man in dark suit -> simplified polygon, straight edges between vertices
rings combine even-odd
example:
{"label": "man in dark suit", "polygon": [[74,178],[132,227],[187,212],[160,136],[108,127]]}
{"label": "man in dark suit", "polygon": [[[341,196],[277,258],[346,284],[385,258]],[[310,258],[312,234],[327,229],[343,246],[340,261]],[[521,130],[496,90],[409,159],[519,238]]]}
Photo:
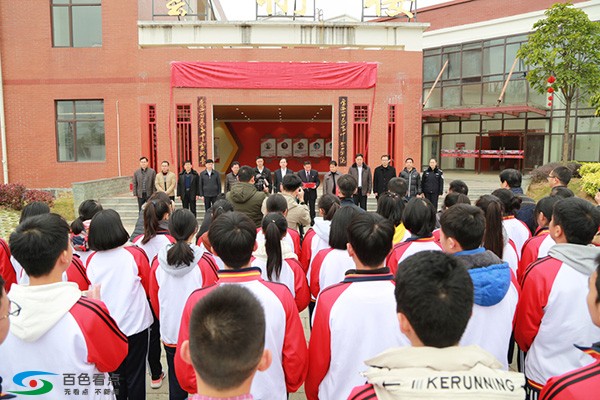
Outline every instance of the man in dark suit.
{"label": "man in dark suit", "polygon": [[196,217],[196,201],[198,197],[199,183],[199,174],[192,168],[192,164],[190,160],[186,160],[184,163],[184,170],[179,175],[177,187],[177,194],[180,198],[184,208],[189,209]]}
{"label": "man in dark suit", "polygon": [[[259,156],[256,159],[256,167],[254,170],[255,176],[255,180],[257,188],[266,192],[267,194],[272,193],[272,182],[271,171],[264,165],[264,161],[263,157]],[[262,190],[258,187],[262,186]]]}
{"label": "man in dark suit", "polygon": [[303,183],[304,195],[304,200],[308,203],[311,219],[311,225],[315,224],[314,223],[315,213],[315,207],[317,196],[317,189],[320,185],[320,181],[316,170],[312,170],[311,161],[304,161],[304,169],[299,172],[298,174]]}
{"label": "man in dark suit", "polygon": [[293,171],[287,168],[287,159],[285,158],[281,158],[279,163],[280,167],[281,168],[274,171],[275,178],[273,186],[273,192],[278,194],[281,190],[280,185],[282,184],[284,175],[293,174]]}

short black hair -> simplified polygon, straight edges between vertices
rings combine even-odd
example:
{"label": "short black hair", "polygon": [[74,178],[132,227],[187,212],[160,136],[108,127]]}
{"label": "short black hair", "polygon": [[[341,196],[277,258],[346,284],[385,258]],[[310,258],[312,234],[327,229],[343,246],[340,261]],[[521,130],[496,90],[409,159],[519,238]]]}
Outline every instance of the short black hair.
{"label": "short black hair", "polygon": [[208,233],[209,240],[215,252],[222,260],[227,267],[234,269],[239,269],[249,263],[253,251],[257,233],[255,223],[245,214],[233,211],[222,214],[211,223]]}
{"label": "short black hair", "polygon": [[10,250],[15,259],[19,262],[27,274],[31,277],[40,277],[48,275],[53,269],[61,253],[67,249],[69,245],[69,225],[60,215],[52,213],[48,213],[27,218],[20,224],[10,236]]}
{"label": "short black hair", "polygon": [[537,221],[537,218],[540,213],[549,221],[551,220],[554,206],[558,201],[562,200],[562,197],[552,196],[548,196],[539,200],[536,204],[534,214]]}
{"label": "short black hair", "polygon": [[275,212],[279,213],[283,213],[288,210],[288,206],[287,201],[283,195],[276,193],[277,194],[270,195],[267,199],[266,203],[266,207],[267,213]]}
{"label": "short black hair", "polygon": [[340,195],[344,198],[351,198],[357,189],[358,185],[356,178],[348,174],[346,174],[337,179],[337,188],[339,189]]}
{"label": "short black hair", "polygon": [[457,204],[448,208],[441,216],[440,220],[441,230],[447,238],[452,238],[458,242],[463,250],[470,250],[478,248],[482,245],[485,228],[485,217],[483,211],[478,207],[467,204]]}
{"label": "short black hair", "polygon": [[436,218],[436,209],[428,199],[413,197],[407,204],[404,210],[402,220],[405,227],[407,229],[413,234],[421,238],[426,237],[430,237],[435,228]]}
{"label": "short black hair", "polygon": [[522,183],[522,175],[519,171],[515,169],[509,168],[510,169],[505,169],[500,172],[499,176],[501,183],[506,182],[510,188],[520,188]]}
{"label": "short black hair", "polygon": [[240,163],[238,161],[234,161],[231,163],[231,167],[236,166],[234,165],[238,165],[239,167]]}
{"label": "short black hair", "polygon": [[399,264],[396,279],[395,294],[397,305],[397,312],[402,314],[407,318],[419,339],[426,346],[441,348],[457,345],[465,330],[472,313],[474,294],[472,279],[466,269],[455,257],[436,251],[423,251],[408,257]]}
{"label": "short black hair", "polygon": [[391,179],[390,179],[388,183],[388,191],[393,192],[397,194],[402,197],[405,197],[407,193],[408,189],[408,185],[407,181],[403,178],[399,177],[395,177]]}
{"label": "short black hair", "polygon": [[311,165],[311,161],[309,160],[305,160],[303,163],[303,165]]}
{"label": "short black hair", "polygon": [[444,201],[444,208],[446,209],[456,204],[471,204],[471,202],[468,196],[461,193],[454,192],[450,192],[445,196]]}
{"label": "short black hair", "polygon": [[71,230],[76,236],[85,230],[84,221],[91,220],[93,216],[103,209],[102,205],[97,201],[92,199],[88,199],[83,201],[80,205],[78,209],[79,216],[71,223]]}
{"label": "short black hair", "polygon": [[414,163],[414,162],[413,158],[409,157],[405,159],[405,162],[408,162],[409,160]]}
{"label": "short black hair", "polygon": [[556,186],[551,189],[550,196],[563,198],[567,198],[574,197],[575,195],[573,191],[567,187],[565,186]]}
{"label": "short black hair", "polygon": [[188,164],[192,165],[192,164],[191,160],[186,160],[183,162],[183,165],[190,163]]}
{"label": "short black hair", "polygon": [[219,286],[199,301],[193,308],[190,319],[190,328],[189,345],[192,363],[194,368],[198,374],[207,385],[218,390],[225,390],[238,387],[251,376],[260,362],[264,349],[266,325],[264,310],[259,301],[249,290],[240,285],[232,285]]}
{"label": "short black hair", "polygon": [[363,153],[358,153],[355,155],[355,159],[359,157],[363,157],[364,159],[364,157]]}
{"label": "short black hair", "polygon": [[263,159],[264,161],[264,157],[260,155],[259,155],[257,156],[256,156],[255,160]]}
{"label": "short black hair", "polygon": [[283,177],[282,182],[282,187],[284,191],[289,192],[293,192],[302,186],[302,181],[300,177],[296,174],[287,174]]}
{"label": "short black hair", "polygon": [[390,155],[388,154],[383,154],[380,158],[386,157],[387,158],[389,159],[387,160],[391,159]]}
{"label": "short black hair", "polygon": [[584,245],[590,244],[600,225],[600,211],[587,201],[577,197],[563,199],[555,204],[553,209],[552,220],[555,225],[559,225],[564,232],[568,243]]}
{"label": "short black hair", "polygon": [[90,223],[88,237],[88,245],[91,250],[97,251],[114,249],[125,244],[128,240],[129,236],[123,225],[119,215],[115,210],[107,209],[99,212],[93,217]]}
{"label": "short black hair", "polygon": [[247,183],[251,181],[251,180],[254,176],[254,168],[253,168],[249,166],[245,165],[241,167],[240,168],[238,172],[238,178],[240,182],[245,182]]}
{"label": "short black hair", "polygon": [[567,167],[563,166],[557,166],[552,172],[552,173],[559,181],[562,185],[567,186],[572,178],[572,174],[571,170]]}
{"label": "short black hair", "polygon": [[353,219],[359,212],[356,207],[341,207],[335,214],[331,222],[329,236],[329,246],[334,249],[346,250],[348,241],[348,233],[349,227]]}
{"label": "short black hair", "polygon": [[467,195],[469,190],[467,184],[461,180],[454,180],[450,182],[448,191],[451,192],[461,193]]}
{"label": "short black hair", "polygon": [[492,192],[492,195],[497,197],[502,203],[504,212],[504,215],[515,215],[520,208],[521,207],[522,199],[514,194],[513,192],[508,189],[497,189]]}
{"label": "short black hair", "polygon": [[387,191],[380,195],[377,204],[377,213],[383,217],[391,221],[394,226],[398,226],[402,221],[402,217],[405,206],[405,203],[403,197],[395,192]]}
{"label": "short black hair", "polygon": [[336,161],[335,160],[331,160],[329,163],[329,165],[333,165],[336,166],[338,165]]}
{"label": "short black hair", "polygon": [[144,161],[149,161],[147,157],[145,156],[141,156],[143,157],[140,157],[139,161],[141,161],[146,160]]}
{"label": "short black hair", "polygon": [[169,161],[165,160],[161,162],[161,166],[164,162],[165,163],[169,166],[170,165]]}
{"label": "short black hair", "polygon": [[394,226],[391,221],[375,213],[368,212],[366,213],[358,213],[352,219],[348,229],[348,240],[361,263],[368,267],[375,268],[379,267],[385,260],[392,248],[392,242],[395,231]]}
{"label": "short black hair", "polygon": [[33,216],[39,215],[46,214],[50,213],[50,209],[47,203],[38,201],[34,201],[27,204],[23,209],[20,216],[19,223],[22,223],[26,219]]}
{"label": "short black hair", "polygon": [[214,160],[209,158],[209,160],[208,158],[205,162],[205,164],[210,163],[214,163]]}

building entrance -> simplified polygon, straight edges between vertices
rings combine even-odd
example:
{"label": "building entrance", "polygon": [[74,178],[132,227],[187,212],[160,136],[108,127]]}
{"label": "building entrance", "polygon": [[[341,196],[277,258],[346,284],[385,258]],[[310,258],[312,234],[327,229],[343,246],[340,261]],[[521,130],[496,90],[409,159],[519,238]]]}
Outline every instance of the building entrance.
{"label": "building entrance", "polygon": [[523,168],[524,150],[523,142],[524,140],[524,131],[490,131],[488,134],[477,137],[477,142],[475,147],[479,149],[479,156],[476,160],[476,170],[480,172],[485,171],[500,171],[507,168],[512,168],[520,170]]}

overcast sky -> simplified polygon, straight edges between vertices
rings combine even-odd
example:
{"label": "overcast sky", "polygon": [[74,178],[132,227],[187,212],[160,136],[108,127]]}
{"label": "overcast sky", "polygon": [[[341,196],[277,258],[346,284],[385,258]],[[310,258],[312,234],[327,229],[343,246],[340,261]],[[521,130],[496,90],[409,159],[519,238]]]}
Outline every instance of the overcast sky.
{"label": "overcast sky", "polygon": [[[323,10],[324,19],[327,19],[346,14],[360,21],[361,15],[362,0],[310,0],[306,0],[307,6],[312,10],[312,3],[316,1],[316,7]],[[228,20],[232,21],[247,20],[254,20],[256,13],[256,0],[220,0],[225,13]],[[446,2],[451,0],[417,0],[417,7],[422,8],[431,5]],[[294,0],[287,0],[288,8],[293,9]],[[303,0],[296,0],[297,8],[301,5]],[[272,2],[275,0],[263,0],[266,2]],[[286,0],[279,0],[282,5]]]}

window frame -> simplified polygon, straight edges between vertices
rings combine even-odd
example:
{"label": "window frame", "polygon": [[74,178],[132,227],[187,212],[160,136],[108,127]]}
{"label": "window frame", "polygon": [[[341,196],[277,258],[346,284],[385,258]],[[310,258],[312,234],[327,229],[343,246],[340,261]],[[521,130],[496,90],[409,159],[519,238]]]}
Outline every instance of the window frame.
{"label": "window frame", "polygon": [[[58,163],[93,163],[106,162],[106,131],[104,123],[105,122],[104,99],[94,98],[86,99],[54,99],[55,119],[55,137],[56,159]],[[87,122],[85,121],[94,122],[102,121],[104,128],[104,160],[78,160],[77,143],[77,122]],[[73,127],[73,136],[74,160],[61,160],[60,157],[59,130],[59,123],[65,123],[63,122],[71,123]],[[84,119],[80,120],[77,119],[76,104],[79,101],[97,101],[102,103],[103,112],[103,116],[102,120],[88,120]],[[58,110],[58,102],[71,102],[73,119],[59,119]]]}
{"label": "window frame", "polygon": [[[82,47],[78,46],[74,46],[73,23],[73,7],[100,7],[101,11],[102,11],[102,0],[89,0],[85,3],[73,3],[73,0],[64,0],[68,3],[55,3],[56,0],[50,0],[50,11],[51,33],[51,42],[52,48],[96,48],[96,46]],[[54,15],[54,9],[55,7],[68,9],[68,17],[69,45],[64,46],[55,44]],[[100,42],[100,47],[102,47],[103,38],[101,31]],[[102,24],[102,12],[101,13],[100,23]]]}

